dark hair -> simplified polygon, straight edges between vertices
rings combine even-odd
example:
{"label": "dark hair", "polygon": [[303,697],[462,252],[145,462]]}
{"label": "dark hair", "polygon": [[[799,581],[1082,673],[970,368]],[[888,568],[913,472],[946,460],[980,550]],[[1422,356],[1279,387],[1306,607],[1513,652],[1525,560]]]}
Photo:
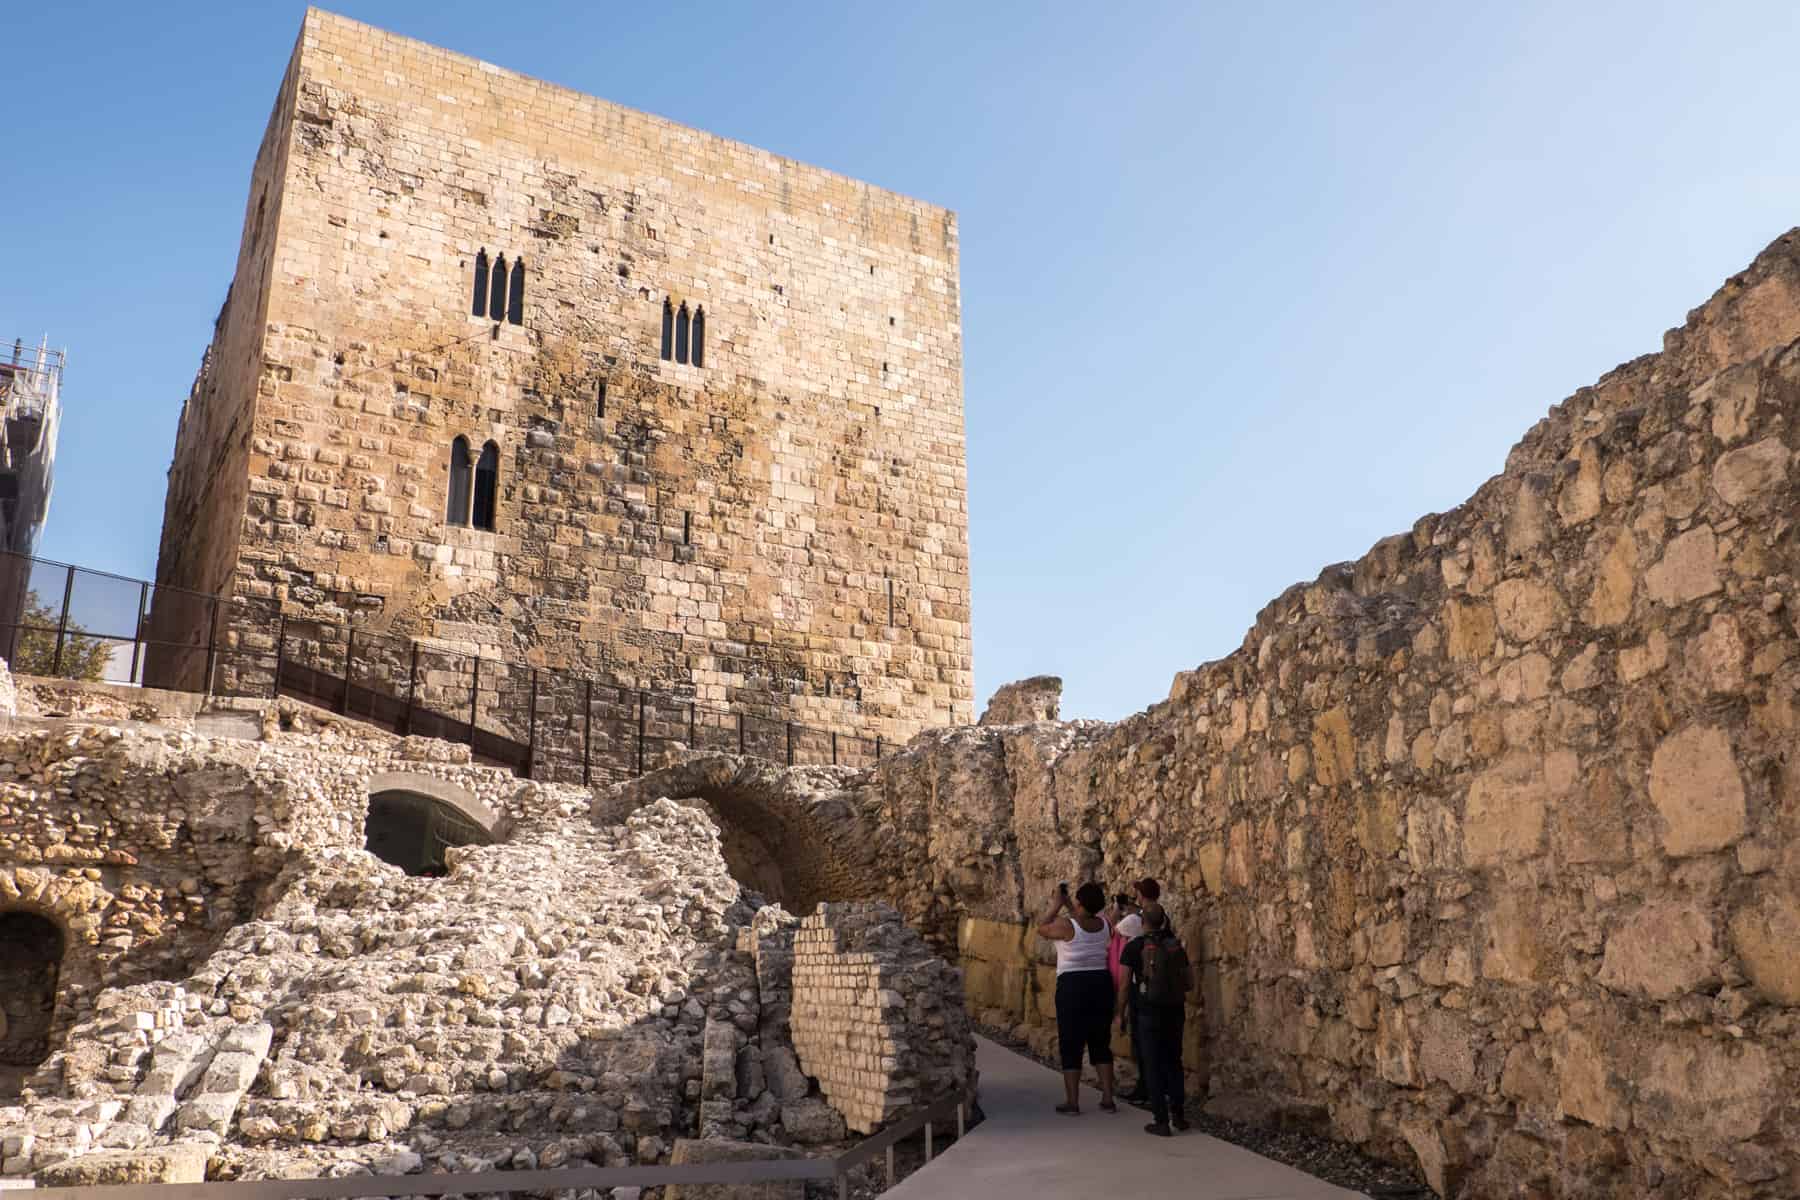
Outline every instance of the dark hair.
{"label": "dark hair", "polygon": [[1121,908],[1130,907],[1133,903],[1129,894],[1121,892],[1115,895],[1113,899],[1116,906]]}
{"label": "dark hair", "polygon": [[1160,900],[1160,886],[1157,880],[1147,877],[1135,884],[1136,889],[1149,901],[1154,902]]}
{"label": "dark hair", "polygon": [[1082,884],[1076,891],[1075,900],[1089,915],[1100,913],[1106,906],[1106,898],[1103,888],[1097,883],[1090,881]]}
{"label": "dark hair", "polygon": [[1142,917],[1147,929],[1153,931],[1162,931],[1168,923],[1166,911],[1157,903],[1153,901],[1142,909]]}

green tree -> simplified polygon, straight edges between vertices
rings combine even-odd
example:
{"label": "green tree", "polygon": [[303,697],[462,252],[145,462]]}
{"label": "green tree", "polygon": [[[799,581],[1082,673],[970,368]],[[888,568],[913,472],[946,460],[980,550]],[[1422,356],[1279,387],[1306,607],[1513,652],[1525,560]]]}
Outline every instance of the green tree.
{"label": "green tree", "polygon": [[110,640],[88,634],[81,626],[71,621],[63,635],[60,659],[57,653],[59,612],[52,610],[34,590],[27,592],[14,656],[10,666],[14,674],[96,681],[102,680],[114,646]]}

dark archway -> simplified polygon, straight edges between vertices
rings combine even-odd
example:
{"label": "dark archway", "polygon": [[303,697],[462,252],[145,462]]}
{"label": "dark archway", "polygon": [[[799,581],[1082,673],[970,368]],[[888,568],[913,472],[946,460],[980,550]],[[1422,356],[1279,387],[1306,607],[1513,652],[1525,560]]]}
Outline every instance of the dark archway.
{"label": "dark archway", "polygon": [[492,844],[494,836],[476,820],[446,801],[413,791],[389,790],[371,795],[365,826],[366,850],[387,862],[400,867],[409,875],[440,876],[446,873],[445,850],[455,846]]}
{"label": "dark archway", "polygon": [[49,1055],[59,973],[65,948],[63,933],[54,922],[35,913],[16,910],[0,913],[0,1065],[34,1067]]}

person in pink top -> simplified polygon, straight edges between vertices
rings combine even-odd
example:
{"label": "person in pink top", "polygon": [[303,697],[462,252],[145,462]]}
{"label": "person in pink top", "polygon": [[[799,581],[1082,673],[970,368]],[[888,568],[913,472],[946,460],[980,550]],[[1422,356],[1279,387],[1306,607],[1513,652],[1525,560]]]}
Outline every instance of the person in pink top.
{"label": "person in pink top", "polygon": [[[1153,878],[1147,877],[1130,885],[1130,895],[1119,895],[1106,915],[1115,929],[1108,957],[1116,989],[1124,985],[1126,971],[1121,962],[1124,947],[1144,933],[1143,909],[1160,901],[1160,884]],[[1150,1099],[1146,1078],[1145,1062],[1139,1042],[1138,1023],[1133,1020],[1126,1022],[1131,1045],[1131,1058],[1137,1069],[1137,1080],[1133,1090],[1122,1097],[1129,1103],[1148,1103]]]}

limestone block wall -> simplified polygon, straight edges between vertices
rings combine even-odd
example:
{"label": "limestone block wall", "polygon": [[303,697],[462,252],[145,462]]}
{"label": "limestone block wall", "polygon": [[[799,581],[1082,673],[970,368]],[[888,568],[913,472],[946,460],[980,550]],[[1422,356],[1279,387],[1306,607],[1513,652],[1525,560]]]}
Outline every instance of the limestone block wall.
{"label": "limestone block wall", "polygon": [[[957,227],[951,212],[315,10],[307,14],[266,152],[273,220],[241,261],[229,316],[253,321],[245,352],[217,350],[193,402],[177,445],[159,581],[211,588],[224,561],[238,597],[280,608],[296,631],[313,619],[517,662],[569,668],[826,728],[895,739],[972,715]],[[491,532],[445,521],[452,438],[498,448],[497,514]],[[526,264],[521,323],[472,316],[472,284],[479,254]],[[662,358],[664,302],[706,311],[704,365]],[[213,491],[197,485],[222,445],[232,447]]]}
{"label": "limestone block wall", "polygon": [[974,1045],[958,970],[937,957],[886,903],[826,903],[801,921],[793,941],[791,1036],[802,1070],[817,1079],[824,1096],[853,1132],[870,1133],[898,1115],[974,1083]]}
{"label": "limestone block wall", "polygon": [[867,778],[896,846],[890,896],[917,925],[960,932],[973,1005],[1045,1046],[1050,1006],[1036,976],[1047,951],[1024,924],[1058,879],[1160,877],[1177,927],[1203,962],[1189,1066],[1220,1111],[1311,1122],[1380,1156],[1415,1163],[1443,1196],[1784,1197],[1800,1193],[1800,799],[1793,696],[1800,681],[1800,554],[1792,534],[1800,415],[1800,234],[1787,234],[1666,338],[1663,353],[1629,363],[1552,410],[1469,501],[1278,597],[1230,657],[1178,676],[1167,700],[1117,725],[1033,723],[927,735]]}

